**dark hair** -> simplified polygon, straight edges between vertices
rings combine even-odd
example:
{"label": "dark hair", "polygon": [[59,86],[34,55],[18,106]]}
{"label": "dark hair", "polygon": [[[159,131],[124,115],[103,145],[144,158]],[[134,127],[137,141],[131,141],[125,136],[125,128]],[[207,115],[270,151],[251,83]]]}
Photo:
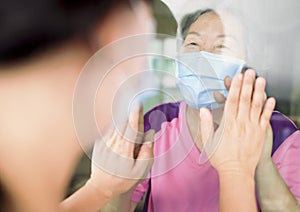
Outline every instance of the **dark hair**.
{"label": "dark hair", "polygon": [[215,11],[211,9],[207,9],[205,10],[197,10],[197,11],[186,15],[182,18],[181,23],[181,35],[183,39],[184,40],[185,40],[187,33],[190,27],[200,16],[210,12],[214,12]]}
{"label": "dark hair", "polygon": [[78,34],[86,34],[93,25],[96,20],[103,20],[113,9],[122,5],[130,5],[130,0],[26,0],[5,0],[1,2],[0,13],[0,25],[1,29],[0,38],[0,63],[5,63],[17,59],[23,58],[41,49],[44,49],[55,44],[66,40]]}

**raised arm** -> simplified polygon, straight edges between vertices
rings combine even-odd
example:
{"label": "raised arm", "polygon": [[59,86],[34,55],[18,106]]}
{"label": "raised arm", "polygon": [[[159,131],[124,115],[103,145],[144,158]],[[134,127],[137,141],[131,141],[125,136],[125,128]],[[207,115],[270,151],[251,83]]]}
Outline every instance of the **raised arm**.
{"label": "raised arm", "polygon": [[[260,207],[262,211],[300,211],[300,207],[298,202],[294,195],[297,195],[300,197],[300,163],[297,158],[299,154],[300,150],[300,136],[299,132],[296,132],[295,138],[298,142],[292,144],[286,147],[286,151],[284,152],[284,156],[280,158],[280,169],[284,171],[282,171],[283,176],[281,176],[277,167],[273,161],[271,157],[272,143],[272,131],[270,127],[268,133],[268,134],[262,154],[258,165],[255,174],[255,178],[258,195],[259,199]],[[291,191],[288,186],[294,189],[293,190],[294,194]],[[284,142],[282,145],[286,145]],[[291,144],[292,142],[287,143]]]}
{"label": "raised arm", "polygon": [[252,70],[247,70],[245,74],[237,74],[233,79],[227,100],[225,104],[224,113],[220,126],[214,134],[213,129],[213,123],[210,111],[204,108],[200,109],[202,139],[205,144],[205,151],[211,163],[218,173],[220,182],[220,211],[257,211],[255,193],[254,173],[262,151],[270,118],[275,105],[275,101],[272,97],[264,102],[265,79],[259,77],[255,82],[255,72]]}
{"label": "raised arm", "polygon": [[[282,175],[279,171],[278,168],[271,158],[272,147],[273,141],[273,134],[272,129],[269,125],[268,129],[266,139],[260,159],[257,167],[255,173],[255,183],[256,187],[261,210],[264,211],[300,211],[300,206],[298,201],[300,200],[300,160],[294,159],[299,156],[300,148],[300,134],[294,135],[295,142],[284,150],[284,154],[280,158],[280,168],[282,171]],[[225,80],[225,85],[229,91],[231,80],[228,76]],[[223,102],[225,98],[219,97],[219,102]],[[297,202],[296,196],[299,198]],[[282,144],[285,145],[286,141]],[[292,188],[293,190],[289,189]]]}
{"label": "raised arm", "polygon": [[[119,135],[118,131],[116,130],[104,140],[97,141],[94,146],[92,160],[92,170],[91,177],[85,185],[71,196],[61,203],[61,207],[62,211],[70,211],[74,212],[79,211],[98,211],[106,205],[110,201],[117,197],[118,195],[122,195],[129,191],[134,185],[146,176],[151,167],[153,160],[153,131],[148,131],[145,135],[139,132],[143,132],[143,113],[141,109],[133,112],[130,117],[128,123],[121,129],[122,135]],[[136,159],[134,155],[135,145],[137,143],[142,144]]]}

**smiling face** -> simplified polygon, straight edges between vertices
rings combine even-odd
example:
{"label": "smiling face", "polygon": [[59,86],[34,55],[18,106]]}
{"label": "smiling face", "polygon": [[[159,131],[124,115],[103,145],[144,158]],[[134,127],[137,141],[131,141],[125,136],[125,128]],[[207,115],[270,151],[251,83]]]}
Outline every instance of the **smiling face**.
{"label": "smiling face", "polygon": [[[217,13],[213,11],[208,11],[199,16],[188,28],[187,30],[182,33],[185,39],[184,40],[181,50],[182,53],[205,51],[211,53],[229,56],[244,60],[246,59],[245,37],[245,33],[244,28],[238,18],[234,16],[230,13],[224,11]],[[195,118],[199,112],[198,109],[193,108],[189,106],[188,109],[188,113],[187,117],[189,124],[190,129],[193,135],[197,135],[198,129],[195,130],[191,129]],[[212,111],[215,127],[218,127],[222,117],[224,104],[220,104],[220,107]],[[218,99],[223,103],[225,99],[221,98],[217,98]]]}
{"label": "smiling face", "polygon": [[191,24],[186,34],[182,49],[182,52],[188,52],[205,51],[217,54],[232,56],[241,59],[245,59],[245,53],[244,36],[241,24],[237,19],[230,14],[226,13],[222,13],[218,14],[212,11],[210,11],[199,16],[195,22]]}

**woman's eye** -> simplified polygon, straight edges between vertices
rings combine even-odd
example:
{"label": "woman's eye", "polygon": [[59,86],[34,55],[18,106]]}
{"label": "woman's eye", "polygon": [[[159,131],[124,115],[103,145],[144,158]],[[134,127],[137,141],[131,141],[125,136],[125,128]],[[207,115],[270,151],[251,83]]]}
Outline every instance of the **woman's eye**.
{"label": "woman's eye", "polygon": [[187,45],[193,45],[194,46],[199,45],[195,42],[192,42]]}
{"label": "woman's eye", "polygon": [[197,46],[199,45],[195,42],[190,42],[185,45],[187,47],[195,46]]}
{"label": "woman's eye", "polygon": [[217,46],[216,47],[220,49],[225,49],[226,48],[227,50],[228,47],[222,44]]}
{"label": "woman's eye", "polygon": [[233,48],[233,46],[232,45],[224,44],[219,44],[221,45],[216,45],[215,49],[216,48],[217,49],[221,49],[232,50]]}

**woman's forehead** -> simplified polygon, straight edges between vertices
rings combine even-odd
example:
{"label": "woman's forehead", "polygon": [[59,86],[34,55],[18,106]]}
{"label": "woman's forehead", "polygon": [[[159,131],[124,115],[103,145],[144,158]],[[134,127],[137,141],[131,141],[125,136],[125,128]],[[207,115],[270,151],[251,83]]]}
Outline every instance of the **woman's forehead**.
{"label": "woman's forehead", "polygon": [[220,18],[216,13],[212,12],[208,12],[198,17],[196,21],[193,23],[191,25],[188,31],[189,32],[195,32],[201,34],[201,32],[208,31],[208,30],[215,31],[222,31],[223,26],[222,22]]}
{"label": "woman's forehead", "polygon": [[238,18],[228,12],[223,12],[225,11],[217,12],[213,11],[204,14],[199,17],[198,18],[190,27],[188,31],[188,35],[190,33],[195,34],[197,33],[201,35],[201,33],[211,34],[215,34],[217,36],[222,35],[226,35],[234,37],[238,37],[236,38],[239,39],[243,38],[244,29],[243,28]]}

